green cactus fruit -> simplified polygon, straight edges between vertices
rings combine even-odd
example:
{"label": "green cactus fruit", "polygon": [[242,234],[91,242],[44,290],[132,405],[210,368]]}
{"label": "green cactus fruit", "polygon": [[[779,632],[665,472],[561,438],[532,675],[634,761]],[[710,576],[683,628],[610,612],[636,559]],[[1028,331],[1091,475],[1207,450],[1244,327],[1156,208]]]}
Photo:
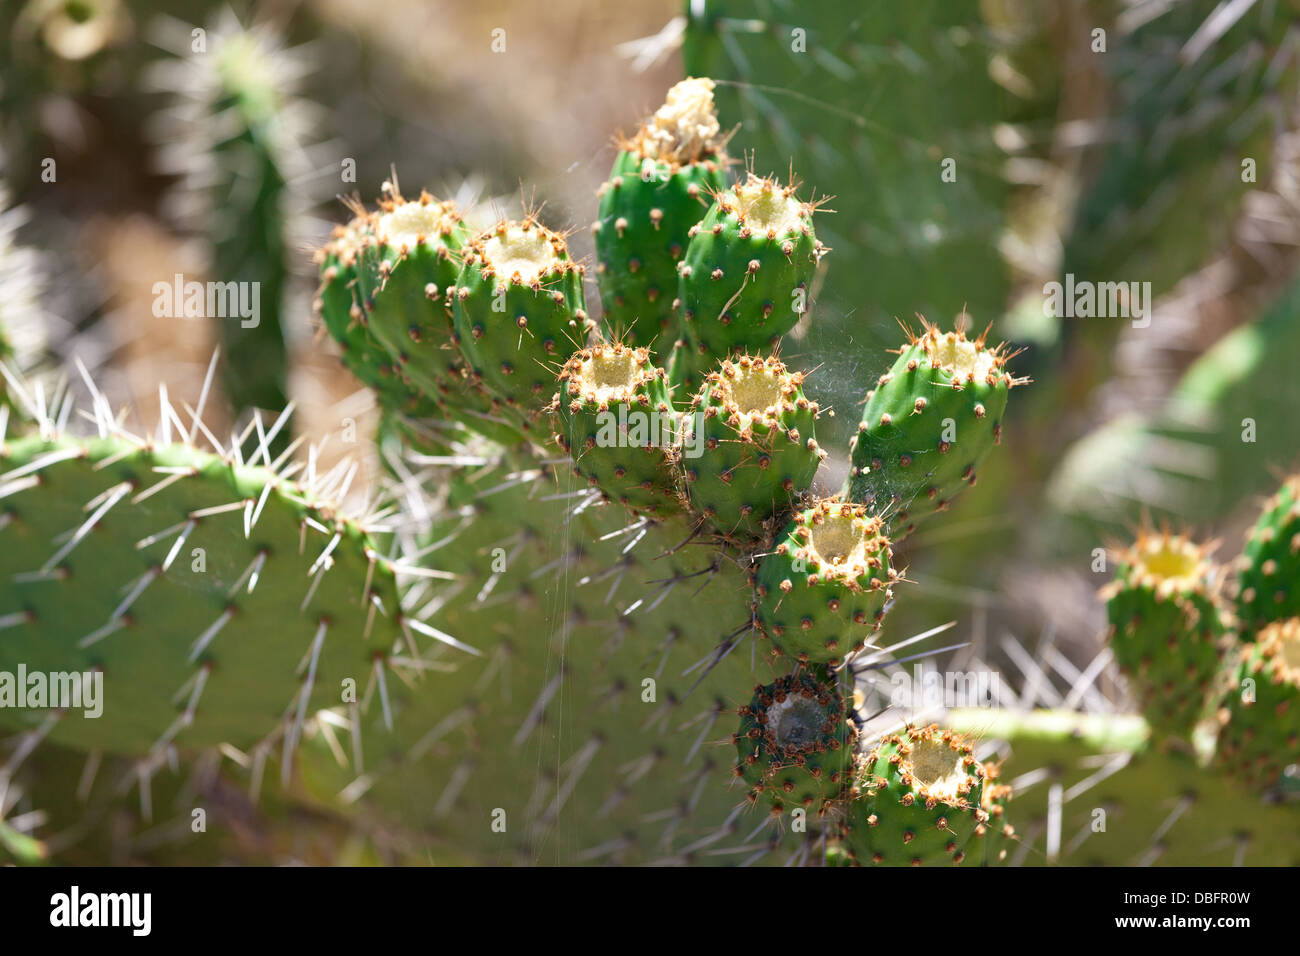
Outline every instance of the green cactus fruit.
{"label": "green cactus fruit", "polygon": [[[861,760],[855,781],[856,793],[849,804],[847,846],[857,862],[890,865],[933,865],[958,864],[967,861],[967,849],[980,827],[987,827],[991,816],[982,807],[985,768],[974,758],[972,744],[965,738],[932,725],[924,728],[907,727],[902,733],[887,735]],[[970,862],[983,862],[971,854]]]}
{"label": "green cactus fruit", "polygon": [[681,332],[675,303],[678,287],[677,266],[688,242],[688,232],[704,215],[714,195],[725,190],[727,158],[713,100],[713,80],[690,77],[671,88],[664,105],[629,139],[622,141],[609,179],[599,190],[599,218],[593,225],[604,327],[609,337],[668,356]]}
{"label": "green cactus fruit", "polygon": [[857,732],[833,675],[802,667],[797,673],[777,678],[773,683],[756,687],[751,703],[739,709],[740,725],[733,738],[740,759],[734,774],[749,785],[747,797],[751,805],[766,801],[773,816],[781,816],[788,809],[801,807],[824,818],[850,785]]}
{"label": "green cactus fruit", "polygon": [[381,406],[418,417],[432,416],[439,413],[438,405],[405,381],[403,371],[369,328],[365,312],[358,300],[357,279],[358,251],[364,237],[369,234],[369,222],[358,216],[346,226],[337,226],[329,242],[314,254],[321,280],[312,306],[316,318],[341,349],[343,365],[363,384],[375,390]]}
{"label": "green cactus fruit", "polygon": [[984,761],[983,766],[984,783],[981,792],[981,808],[988,817],[986,821],[977,823],[974,834],[977,839],[968,845],[967,855],[973,862],[985,865],[999,865],[1005,863],[1009,847],[1016,839],[1015,829],[1008,821],[1006,809],[1013,795],[1011,786],[997,782],[1001,772],[1001,765],[993,761]]}
{"label": "green cactus fruit", "polygon": [[[124,436],[86,440],[29,436],[3,445],[0,456],[0,672],[45,675],[51,695],[55,679],[82,684],[83,702],[94,693],[99,702],[57,711],[52,696],[40,702],[28,686],[27,708],[11,699],[0,710],[0,723],[32,729],[68,746],[140,756],[178,747],[199,747],[227,743],[242,749],[268,739],[283,727],[288,748],[306,715],[339,701],[340,689],[349,678],[360,688],[387,680],[388,656],[405,631],[393,566],[376,553],[360,519],[345,517],[327,496],[339,472],[295,484],[270,466],[246,464],[234,454],[219,456],[178,444],[142,442]],[[0,681],[0,699],[22,691]]]}
{"label": "green cactus fruit", "polygon": [[664,371],[651,364],[648,349],[615,344],[600,344],[573,354],[560,375],[560,389],[554,400],[561,428],[555,440],[574,458],[576,474],[610,498],[638,512],[661,517],[683,511],[677,468],[679,420],[671,405]]}
{"label": "green cactus fruit", "polygon": [[1290,618],[1267,625],[1258,632],[1254,642],[1240,647],[1231,685],[1226,691],[1218,713],[1220,725],[1217,758],[1232,774],[1252,783],[1273,783],[1288,765],[1300,763],[1300,618]]}
{"label": "green cactus fruit", "polygon": [[375,212],[357,208],[358,215],[351,228],[352,242],[338,241],[334,249],[352,268],[341,277],[354,282],[354,303],[360,307],[359,316],[349,311],[347,323],[339,313],[323,315],[327,327],[347,353],[351,340],[347,334],[359,323],[387,353],[387,370],[423,398],[417,407],[396,406],[398,410],[417,417],[428,414],[429,406],[499,441],[512,444],[523,439],[517,425],[494,398],[469,378],[463,359],[455,345],[447,297],[459,273],[468,232],[453,201],[439,201],[424,191],[416,200],[407,201],[391,181],[384,184],[384,193]]}
{"label": "green cactus fruit", "polygon": [[796,496],[808,488],[825,454],[816,443],[814,426],[819,406],[806,398],[802,390],[803,374],[791,372],[776,358],[742,356],[722,362],[693,401],[689,439],[683,441],[682,463],[691,504],[724,537],[746,543],[769,537],[773,518],[788,511]]}
{"label": "green cactus fruit", "polygon": [[887,509],[890,535],[896,542],[911,532],[918,520],[946,508],[963,488],[976,482],[976,469],[1001,436],[1001,424],[1010,388],[1026,381],[1014,378],[1004,367],[1009,356],[1003,345],[987,348],[983,337],[969,341],[961,330],[942,334],[936,326],[924,321],[924,332],[918,336],[908,330],[909,344],[900,350],[898,359],[867,396],[863,417],[851,442],[852,468],[841,495],[853,501]]}
{"label": "green cactus fruit", "polygon": [[1131,682],[1154,737],[1190,739],[1191,732],[1206,713],[1206,703],[1221,661],[1224,626],[1218,597],[1219,571],[1207,555],[1209,548],[1196,545],[1183,535],[1142,530],[1134,544],[1117,555],[1116,579],[1103,590],[1109,623],[1108,638],[1117,663]]}
{"label": "green cactus fruit", "polygon": [[584,266],[571,261],[565,239],[530,218],[519,222],[503,220],[471,241],[465,253],[464,263],[450,296],[454,319],[453,336],[475,380],[483,383],[506,406],[511,420],[525,426],[539,417],[548,397],[554,394],[555,380],[565,356],[584,346],[593,325],[586,315],[583,288]]}
{"label": "green cactus fruit", "polygon": [[1265,505],[1262,514],[1249,534],[1244,552],[1245,562],[1240,574],[1236,605],[1242,639],[1248,640],[1268,623],[1300,615],[1300,474],[1289,478]]}
{"label": "green cactus fruit", "polygon": [[891,549],[880,518],[869,514],[866,508],[829,498],[797,514],[777,539],[773,551],[762,558],[752,575],[754,588],[753,615],[759,632],[773,641],[774,654],[794,657],[801,661],[839,665],[847,655],[862,648],[880,624],[892,594],[892,584],[901,577],[891,566]]}
{"label": "green cactus fruit", "polygon": [[815,236],[812,221],[817,204],[799,201],[794,194],[795,187],[749,173],[746,181],[719,195],[702,220],[689,229],[690,242],[679,268],[679,306],[684,324],[683,343],[675,350],[670,379],[692,392],[699,388],[706,374],[720,359],[741,351],[765,351],[773,347],[808,308],[809,289],[816,267],[828,250]]}

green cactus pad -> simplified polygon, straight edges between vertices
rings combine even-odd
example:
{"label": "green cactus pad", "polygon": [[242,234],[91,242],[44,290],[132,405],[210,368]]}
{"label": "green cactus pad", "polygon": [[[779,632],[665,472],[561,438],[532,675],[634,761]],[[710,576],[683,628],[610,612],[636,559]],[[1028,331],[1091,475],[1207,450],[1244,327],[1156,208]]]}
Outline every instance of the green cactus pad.
{"label": "green cactus pad", "polygon": [[465,259],[450,298],[453,304],[454,338],[475,378],[512,411],[512,418],[523,425],[537,418],[554,390],[555,380],[564,357],[585,345],[592,324],[584,311],[583,267],[571,261],[564,238],[530,219],[519,222],[503,221],[474,239],[466,250]]}
{"label": "green cactus pad", "polygon": [[684,441],[682,465],[692,506],[724,537],[746,543],[769,537],[773,518],[788,511],[796,496],[806,490],[825,454],[816,443],[814,426],[819,406],[805,397],[802,390],[803,374],[789,372],[779,359],[745,356],[723,361],[694,400],[689,421],[694,422],[689,441]]}
{"label": "green cactus pad", "polygon": [[1199,735],[1197,752],[1148,746],[1148,729],[1141,717],[1127,714],[975,708],[950,711],[944,720],[954,730],[978,736],[982,745],[997,747],[1004,755],[999,775],[1020,781],[1005,812],[1015,820],[1015,836],[1006,861],[1009,865],[1133,866],[1294,866],[1300,864],[1300,832],[1295,825],[1295,806],[1279,791],[1264,791],[1203,763],[1201,743],[1212,747],[1212,740]]}
{"label": "green cactus pad", "polygon": [[611,498],[636,511],[661,517],[683,511],[676,463],[679,424],[669,398],[665,372],[651,364],[648,349],[604,344],[575,353],[560,373],[560,390],[554,399],[561,426],[555,439],[575,460],[575,473]]}
{"label": "green cactus pad", "polygon": [[680,334],[679,316],[675,306],[678,284],[677,266],[684,253],[690,228],[702,219],[714,195],[726,188],[726,159],[712,95],[712,80],[689,78],[670,89],[666,103],[629,140],[623,141],[608,181],[599,188],[599,218],[593,225],[605,333],[626,344],[650,348],[653,354],[669,355]]}
{"label": "green cactus pad", "polygon": [[750,174],[746,181],[719,195],[702,220],[691,228],[689,244],[679,268],[679,302],[684,325],[683,344],[675,351],[670,380],[693,392],[701,386],[705,375],[719,360],[736,352],[768,350],[807,312],[810,282],[826,249],[815,236],[812,223],[815,206],[794,197],[794,187]]}
{"label": "green cactus pad", "polygon": [[1232,774],[1249,783],[1273,783],[1288,765],[1300,762],[1300,617],[1268,624],[1257,633],[1255,642],[1241,647],[1231,683],[1226,691],[1219,710],[1220,729],[1217,758]]}
{"label": "green cactus pad", "polygon": [[1131,682],[1154,736],[1189,739],[1194,726],[1206,715],[1206,705],[1221,658],[1224,629],[1218,595],[1218,571],[1203,549],[1181,535],[1142,531],[1133,545],[1117,555],[1116,579],[1104,590],[1109,624],[1108,638],[1117,663]]}
{"label": "green cactus pad", "polygon": [[[968,847],[979,828],[986,828],[991,816],[982,807],[985,768],[974,758],[972,745],[964,738],[933,725],[886,736],[862,759],[855,783],[857,792],[849,807],[847,846],[857,862],[890,865],[942,865],[966,862]],[[970,862],[983,862],[972,853]]]}
{"label": "green cactus pad", "polygon": [[733,739],[740,758],[734,774],[749,784],[748,797],[751,804],[766,803],[775,816],[790,808],[802,807],[823,818],[850,785],[856,731],[833,676],[802,667],[797,673],[779,678],[771,684],[756,687],[751,703],[738,709],[741,720]]}
{"label": "green cactus pad", "polygon": [[[314,486],[291,483],[271,470],[179,445],[152,445],[119,438],[87,440],[30,437],[6,444],[0,457],[0,672],[37,674],[102,672],[102,716],[93,719],[74,707],[59,716],[47,736],[70,746],[142,756],[172,743],[189,748],[225,743],[244,748],[266,738],[287,720],[339,702],[343,680],[365,688],[403,633],[393,569],[374,550],[358,521],[342,517]],[[56,715],[28,698],[29,707],[0,707],[0,722],[31,728]]]}
{"label": "green cactus pad", "polygon": [[901,349],[898,359],[867,396],[863,416],[852,442],[852,468],[842,494],[853,501],[888,508],[890,535],[897,541],[912,531],[917,521],[935,512],[945,510],[961,489],[976,482],[976,469],[1000,438],[1002,418],[1010,388],[1024,381],[1013,378],[1004,368],[1008,357],[1003,346],[987,348],[982,337],[971,342],[962,331],[943,333],[927,322],[920,337],[908,332],[910,343]]}
{"label": "green cactus pad", "polygon": [[1300,615],[1300,474],[1289,478],[1266,504],[1260,517],[1248,537],[1244,552],[1245,563],[1240,575],[1237,602],[1237,611],[1242,638],[1248,640],[1268,623]]}
{"label": "green cactus pad", "polygon": [[366,314],[357,299],[357,251],[365,236],[369,234],[369,222],[358,216],[346,226],[337,226],[329,242],[315,254],[321,281],[313,305],[314,314],[340,348],[343,365],[363,384],[375,390],[383,407],[422,417],[438,414],[438,405],[404,380],[403,371],[369,329]]}
{"label": "green cactus pad", "polygon": [[849,654],[863,647],[868,637],[877,630],[892,595],[892,584],[901,576],[890,566],[891,550],[880,519],[867,513],[867,508],[829,499],[797,514],[787,529],[778,537],[773,551],[763,557],[754,576],[754,619],[760,633],[773,640],[774,652],[816,663],[838,664]]}

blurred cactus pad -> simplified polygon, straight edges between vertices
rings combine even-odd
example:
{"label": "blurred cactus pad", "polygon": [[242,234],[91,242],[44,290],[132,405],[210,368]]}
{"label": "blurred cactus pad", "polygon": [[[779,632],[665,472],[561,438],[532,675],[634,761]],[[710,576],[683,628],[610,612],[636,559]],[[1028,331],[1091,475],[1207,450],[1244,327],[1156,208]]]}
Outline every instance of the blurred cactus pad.
{"label": "blurred cactus pad", "polygon": [[0,859],[20,864],[771,865],[821,866],[1300,865],[1300,443],[1291,423],[1300,207],[1295,14],[1286,3],[1134,3],[669,1],[594,19],[563,2],[540,24],[517,4],[431,4],[397,26],[358,3],[307,2],[270,18],[240,4],[25,0],[0,12],[4,191],[0,195]]}

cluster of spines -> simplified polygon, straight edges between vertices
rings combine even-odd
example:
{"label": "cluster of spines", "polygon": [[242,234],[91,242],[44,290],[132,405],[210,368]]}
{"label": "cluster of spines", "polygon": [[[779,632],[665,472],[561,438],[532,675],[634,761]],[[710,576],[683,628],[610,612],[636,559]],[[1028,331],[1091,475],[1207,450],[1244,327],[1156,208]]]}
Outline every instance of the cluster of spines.
{"label": "cluster of spines", "polygon": [[906,328],[910,343],[899,350],[899,357],[868,394],[861,422],[851,444],[852,467],[842,493],[851,500],[889,510],[889,527],[896,541],[908,535],[920,519],[946,508],[964,488],[975,485],[979,465],[1001,438],[1002,418],[1011,388],[1027,380],[1015,378],[1005,367],[1010,356],[1004,346],[988,347],[983,336],[970,341],[961,330],[941,333],[938,326],[924,321],[924,330],[919,336]]}

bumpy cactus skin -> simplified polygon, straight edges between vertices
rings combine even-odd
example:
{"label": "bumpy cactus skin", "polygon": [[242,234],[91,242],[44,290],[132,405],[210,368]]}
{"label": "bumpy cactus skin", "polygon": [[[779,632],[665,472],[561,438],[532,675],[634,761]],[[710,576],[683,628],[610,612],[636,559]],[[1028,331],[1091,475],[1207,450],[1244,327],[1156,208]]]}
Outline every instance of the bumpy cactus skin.
{"label": "bumpy cactus skin", "polygon": [[405,381],[403,370],[369,328],[357,285],[358,250],[368,230],[368,223],[359,218],[345,226],[336,227],[330,242],[315,255],[321,279],[313,305],[316,317],[339,346],[343,364],[364,384],[375,390],[381,406],[422,417],[437,414],[438,404]]}
{"label": "bumpy cactus skin", "polygon": [[574,348],[584,346],[591,326],[585,310],[582,267],[571,261],[563,238],[530,219],[519,222],[502,221],[470,242],[452,295],[455,340],[475,376],[505,403],[522,425],[536,419],[553,394],[558,369]]}
{"label": "bumpy cactus skin", "polygon": [[690,229],[690,241],[680,268],[679,297],[685,332],[682,345],[676,351],[670,373],[672,381],[694,392],[717,360],[739,351],[769,351],[807,309],[810,283],[826,248],[815,237],[812,222],[815,207],[794,197],[794,187],[750,174],[746,181],[719,195],[702,220]]}
{"label": "bumpy cactus skin", "polygon": [[678,420],[669,398],[665,372],[651,364],[648,349],[613,344],[579,351],[568,361],[560,375],[560,390],[555,399],[561,427],[555,439],[573,457],[575,472],[616,501],[638,512],[662,516],[674,514],[682,510],[676,462]]}
{"label": "bumpy cactus skin", "polygon": [[1000,439],[1002,418],[1010,389],[1021,382],[1004,369],[1008,357],[1003,346],[987,348],[982,337],[971,342],[962,331],[943,333],[927,322],[921,336],[909,332],[910,344],[901,349],[898,360],[869,393],[857,434],[852,441],[852,468],[843,493],[850,500],[888,509],[890,534],[896,540],[906,536],[920,519],[946,508],[961,490],[977,481],[977,467]]}
{"label": "bumpy cactus skin", "polygon": [[692,507],[706,518],[720,535],[744,542],[760,542],[771,534],[773,517],[787,512],[797,494],[807,488],[825,454],[816,443],[815,424],[819,408],[802,393],[803,375],[791,372],[776,358],[741,356],[734,360],[724,360],[694,400],[688,420],[694,430],[687,445],[697,457],[683,458],[682,463]]}
{"label": "bumpy cactus skin", "polygon": [[774,549],[762,559],[754,576],[754,615],[757,628],[773,642],[774,652],[805,662],[835,664],[842,662],[846,655],[863,647],[871,634],[878,629],[900,574],[890,566],[891,552],[889,539],[882,533],[882,521],[861,507],[830,499],[799,513],[777,539]]}
{"label": "bumpy cactus skin", "polygon": [[1290,477],[1268,502],[1247,540],[1244,553],[1245,563],[1240,576],[1237,603],[1237,611],[1243,639],[1250,639],[1269,622],[1300,615],[1300,475]]}
{"label": "bumpy cactus skin", "polygon": [[[31,672],[103,671],[104,713],[95,720],[69,710],[50,731],[50,739],[77,747],[142,756],[172,741],[190,748],[226,743],[243,748],[264,739],[301,705],[307,713],[336,702],[341,680],[354,677],[361,684],[401,637],[395,578],[356,523],[333,515],[330,505],[265,468],[244,465],[181,445],[138,446],[123,439],[74,440],[31,437],[3,446],[5,497],[0,505],[5,545],[0,551],[1,666],[12,673],[20,662]],[[0,719],[10,726],[44,712],[0,707]],[[372,599],[386,608],[386,615],[371,614]]]}
{"label": "bumpy cactus skin", "polygon": [[1144,713],[1156,737],[1188,738],[1196,724],[1206,715],[1207,699],[1222,656],[1225,629],[1218,594],[1218,572],[1203,550],[1185,537],[1164,532],[1143,532],[1132,547],[1119,554],[1115,581],[1105,589],[1109,626],[1108,638],[1119,666],[1134,684]]}
{"label": "bumpy cactus skin", "polygon": [[599,190],[599,217],[593,226],[604,327],[609,338],[651,349],[652,355],[669,356],[681,332],[679,314],[675,307],[678,284],[677,266],[685,252],[689,231],[704,215],[714,196],[724,190],[727,161],[712,97],[712,80],[689,78],[669,91],[666,103],[628,140],[622,142],[609,178]]}
{"label": "bumpy cactus skin", "polygon": [[365,323],[399,369],[424,394],[444,405],[449,394],[464,391],[458,354],[450,345],[451,325],[445,299],[461,268],[460,251],[467,241],[467,231],[452,202],[438,202],[426,193],[410,203],[390,191],[376,212],[367,215],[356,270],[356,290]]}
{"label": "bumpy cactus skin", "polygon": [[817,669],[805,669],[756,688],[751,702],[738,710],[742,720],[734,738],[740,760],[734,773],[749,784],[748,798],[752,804],[765,803],[775,816],[792,807],[800,807],[819,816],[827,814],[850,785],[857,734],[833,676]]}
{"label": "bumpy cactus skin", "polygon": [[[972,745],[965,739],[932,725],[924,728],[909,728],[881,739],[863,759],[856,783],[858,794],[850,803],[847,848],[859,864],[908,865],[948,865],[966,862],[972,842],[981,842],[975,831],[984,832],[991,816],[982,807],[985,768],[974,758]],[[970,854],[971,862],[982,862],[977,854]]]}
{"label": "bumpy cactus skin", "polygon": [[1284,768],[1300,760],[1300,618],[1290,618],[1268,625],[1257,632],[1255,642],[1239,649],[1235,670],[1220,707],[1219,760],[1240,778],[1265,784],[1275,782]]}

